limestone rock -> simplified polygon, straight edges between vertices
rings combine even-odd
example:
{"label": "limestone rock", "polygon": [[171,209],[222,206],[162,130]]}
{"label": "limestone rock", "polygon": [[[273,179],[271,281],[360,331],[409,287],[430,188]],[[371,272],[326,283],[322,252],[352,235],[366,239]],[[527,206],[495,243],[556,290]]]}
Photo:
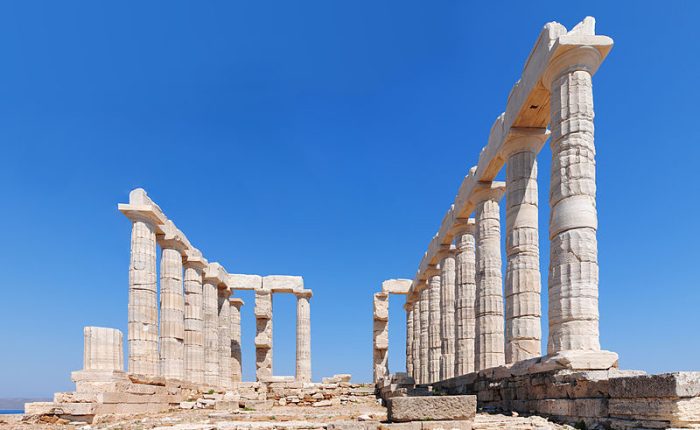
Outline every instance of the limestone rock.
{"label": "limestone rock", "polygon": [[388,399],[387,403],[388,409],[388,419],[392,422],[423,421],[458,420],[472,420],[476,413],[476,396],[459,395],[461,396],[432,396],[410,397],[396,397]]}

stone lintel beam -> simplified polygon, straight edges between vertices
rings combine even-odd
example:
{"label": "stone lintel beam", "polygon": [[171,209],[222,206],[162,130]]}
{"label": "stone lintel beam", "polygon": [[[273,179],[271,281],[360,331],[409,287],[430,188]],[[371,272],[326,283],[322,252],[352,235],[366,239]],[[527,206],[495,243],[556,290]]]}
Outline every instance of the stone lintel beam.
{"label": "stone lintel beam", "polygon": [[192,246],[184,235],[175,225],[171,220],[167,220],[164,225],[160,226],[163,233],[156,235],[158,242],[162,248],[165,248],[177,250],[183,257],[187,257],[187,251],[192,248]]}
{"label": "stone lintel beam", "polygon": [[382,282],[382,292],[393,294],[407,294],[412,284],[412,280],[408,279],[390,279]]}
{"label": "stone lintel beam", "polygon": [[303,277],[299,276],[272,275],[262,277],[262,289],[268,290],[274,293],[294,293],[299,292],[304,289]]}
{"label": "stone lintel beam", "polygon": [[184,265],[191,267],[201,269],[203,270],[207,268],[208,262],[202,255],[201,251],[195,248],[186,250],[185,261]]}
{"label": "stone lintel beam", "polygon": [[[585,68],[590,74],[594,74],[613,46],[613,40],[609,37],[595,34],[595,20],[591,17],[587,17],[569,31],[561,24],[554,22],[546,23],[526,61],[520,78],[511,91],[507,100],[505,112],[499,115],[492,126],[486,146],[482,149],[477,166],[472,167],[460,187],[454,203],[444,218],[437,235],[433,237],[419,266],[412,290],[422,281],[426,280],[424,272],[427,265],[435,264],[434,251],[440,244],[449,243],[453,219],[466,218],[474,211],[474,205],[471,199],[472,190],[481,182],[493,181],[506,161],[511,145],[517,145],[517,137],[526,129],[545,129],[550,121],[550,83],[556,73],[561,73],[562,68],[571,67],[570,61],[572,57],[586,57]],[[586,51],[585,55],[568,53],[570,51]]]}
{"label": "stone lintel beam", "polygon": [[231,306],[235,306],[237,309],[241,309],[239,308],[244,305],[244,301],[240,298],[236,297],[231,297],[229,300],[229,302]]}
{"label": "stone lintel beam", "polygon": [[228,274],[228,284],[232,290],[257,290],[262,289],[263,282],[263,278],[258,275],[244,274]]}
{"label": "stone lintel beam", "polygon": [[167,218],[158,205],[153,202],[148,196],[145,190],[138,188],[131,191],[129,195],[129,203],[122,203],[118,204],[118,210],[133,221],[144,221],[153,224],[156,228],[156,233],[163,233],[159,226],[166,224]]}

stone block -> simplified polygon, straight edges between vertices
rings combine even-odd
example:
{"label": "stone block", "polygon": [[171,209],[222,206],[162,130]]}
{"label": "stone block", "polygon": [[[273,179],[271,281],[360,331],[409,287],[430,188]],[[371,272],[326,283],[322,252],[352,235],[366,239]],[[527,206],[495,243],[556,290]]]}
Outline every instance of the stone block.
{"label": "stone block", "polygon": [[262,288],[262,277],[258,275],[240,274],[228,274],[228,283],[229,287],[233,290],[258,290]]}
{"label": "stone block", "polygon": [[657,398],[690,397],[700,396],[700,372],[677,372],[655,375],[641,375],[629,377],[613,378],[609,380],[609,391],[611,398]]}
{"label": "stone block", "polygon": [[256,319],[272,319],[272,297],[270,292],[266,291],[256,291],[255,296],[255,303],[254,312]]}
{"label": "stone block", "polygon": [[476,396],[470,395],[461,395],[459,396],[433,396],[411,397],[396,397],[389,399],[387,403],[388,409],[388,419],[392,422],[423,421],[439,421],[462,420],[469,420],[473,419],[476,413]]}
{"label": "stone block", "polygon": [[390,279],[382,282],[382,292],[392,294],[408,294],[410,288],[412,284],[412,280],[406,279]]}
{"label": "stone block", "polygon": [[276,293],[292,293],[299,292],[304,289],[303,277],[298,276],[270,275],[262,278],[262,288]]}

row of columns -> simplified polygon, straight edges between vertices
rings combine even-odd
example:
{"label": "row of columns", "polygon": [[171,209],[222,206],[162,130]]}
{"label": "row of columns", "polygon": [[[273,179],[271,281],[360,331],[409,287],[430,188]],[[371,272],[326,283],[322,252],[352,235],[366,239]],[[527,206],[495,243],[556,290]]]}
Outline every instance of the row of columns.
{"label": "row of columns", "polygon": [[[128,329],[128,371],[132,373],[186,381],[211,387],[230,388],[242,379],[240,310],[244,301],[231,296],[231,288],[226,285],[228,276],[218,263],[208,263],[198,251],[192,249],[171,221],[163,220],[163,216],[141,188],[130,193],[130,203],[119,207],[132,221],[131,247],[129,277]],[[257,381],[272,377],[272,289],[264,289],[261,284],[255,288],[255,311],[257,332],[255,340]],[[297,345],[296,376],[299,381],[311,381],[310,318],[310,306],[311,290],[294,288],[293,292],[297,297]],[[158,289],[157,245],[161,245],[160,276],[160,293]]]}
{"label": "row of columns", "polygon": [[[475,203],[474,218],[456,222],[453,245],[444,247],[437,254],[438,264],[427,269],[424,283],[416,285],[406,304],[407,321],[407,369],[420,383],[429,383],[476,371],[541,356],[541,286],[539,262],[537,155],[550,134],[545,128],[511,129],[511,136],[506,146],[506,183],[492,182],[480,184],[470,198]],[[550,114],[552,162],[550,182],[550,261],[548,287],[549,334],[547,345],[548,354],[572,350],[600,351],[598,327],[598,303],[597,222],[591,74],[600,62],[600,55],[596,49],[584,46],[569,50],[553,61],[542,80],[551,93]],[[506,194],[506,219],[505,242],[506,261],[505,280],[502,279],[500,200]]]}

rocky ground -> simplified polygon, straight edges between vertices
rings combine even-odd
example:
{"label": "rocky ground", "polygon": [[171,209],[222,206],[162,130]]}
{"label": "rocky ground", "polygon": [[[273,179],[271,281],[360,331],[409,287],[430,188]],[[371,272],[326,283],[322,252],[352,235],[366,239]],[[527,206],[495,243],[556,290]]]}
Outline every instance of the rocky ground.
{"label": "rocky ground", "polygon": [[[110,416],[90,425],[40,422],[33,420],[22,420],[22,416],[0,416],[0,429],[37,430],[193,430],[369,430],[377,428],[379,423],[386,419],[386,409],[372,401],[362,403],[353,403],[340,406],[323,407],[276,406],[267,411],[243,410],[236,411],[192,410],[174,410],[167,413],[127,417]],[[506,429],[511,430],[570,430],[574,427],[555,424],[540,417],[525,417],[478,413],[473,426],[474,430]]]}

